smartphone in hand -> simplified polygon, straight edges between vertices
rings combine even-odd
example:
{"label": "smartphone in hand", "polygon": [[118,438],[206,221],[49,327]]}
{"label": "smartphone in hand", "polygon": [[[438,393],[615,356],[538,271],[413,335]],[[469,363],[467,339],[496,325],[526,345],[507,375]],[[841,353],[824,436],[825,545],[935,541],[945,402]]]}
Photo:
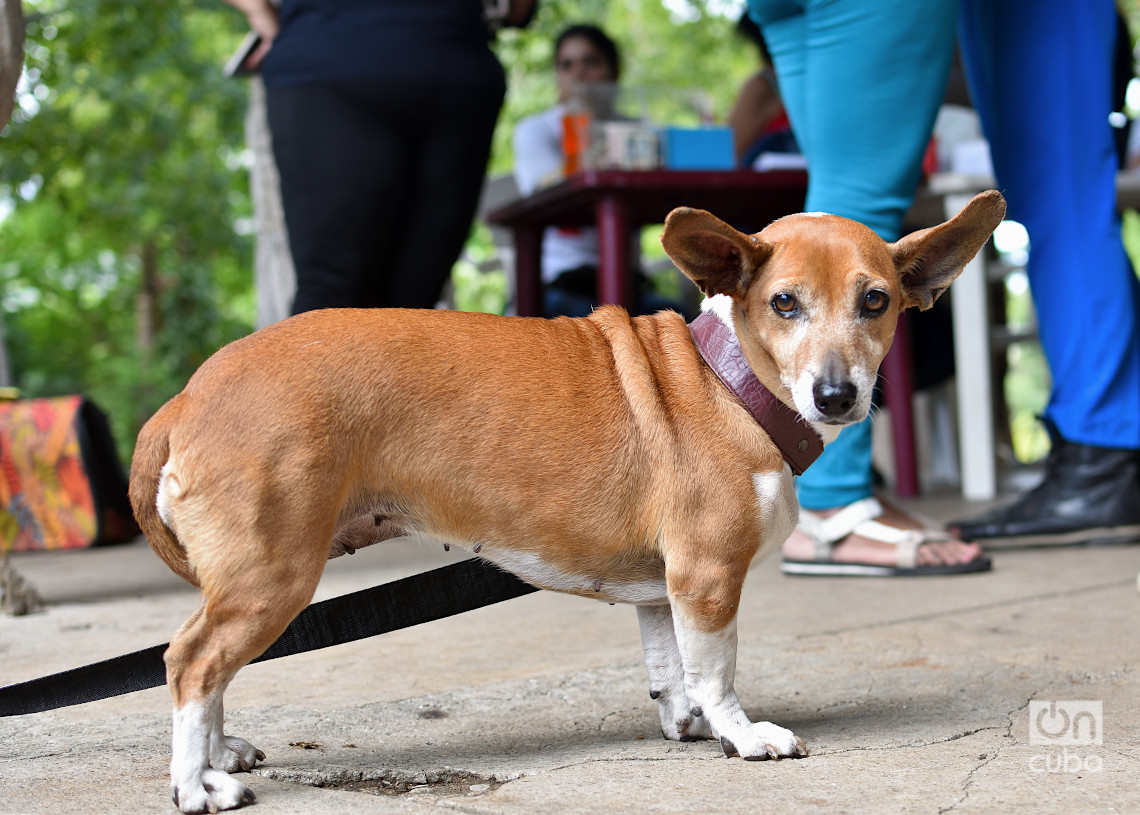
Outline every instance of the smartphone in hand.
{"label": "smartphone in hand", "polygon": [[260,45],[262,41],[261,36],[251,30],[245,37],[238,48],[226,63],[224,67],[224,74],[228,77],[236,77],[252,75],[258,69],[248,66],[248,59]]}

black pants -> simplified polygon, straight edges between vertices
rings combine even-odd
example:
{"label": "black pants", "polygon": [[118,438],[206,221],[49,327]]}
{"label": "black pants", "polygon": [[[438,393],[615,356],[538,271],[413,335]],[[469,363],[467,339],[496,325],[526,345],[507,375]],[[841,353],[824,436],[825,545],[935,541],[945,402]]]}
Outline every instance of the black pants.
{"label": "black pants", "polygon": [[500,82],[487,86],[424,86],[413,83],[385,86],[369,83],[339,83],[268,89],[268,111],[297,283],[293,313],[328,307],[433,307],[466,239],[477,206],[495,125],[506,87]]}

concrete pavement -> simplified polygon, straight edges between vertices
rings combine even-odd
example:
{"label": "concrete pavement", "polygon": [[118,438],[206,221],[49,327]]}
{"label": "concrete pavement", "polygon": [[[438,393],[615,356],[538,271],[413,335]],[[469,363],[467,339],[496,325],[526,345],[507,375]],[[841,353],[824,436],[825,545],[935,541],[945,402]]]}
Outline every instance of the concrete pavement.
{"label": "concrete pavement", "polygon": [[[754,569],[742,600],[737,690],[749,714],[791,728],[808,742],[808,759],[751,763],[725,758],[716,742],[681,744],[661,740],[654,701],[649,700],[634,609],[542,592],[482,610],[373,639],[245,668],[226,694],[227,732],[247,738],[268,754],[265,763],[244,779],[259,798],[250,814],[454,812],[517,815],[536,813],[755,813],[796,809],[842,813],[1140,812],[1139,547],[995,553],[995,571],[984,575],[902,580],[782,577],[775,558]],[[168,793],[170,702],[165,687],[70,708],[0,721],[0,813],[174,812]],[[195,607],[197,598],[141,542],[113,548],[13,556],[13,565],[36,585],[50,605],[44,613],[0,620],[0,684],[16,682],[163,642]],[[352,591],[439,565],[464,554],[398,541],[330,562],[316,599]],[[1093,744],[1082,727],[1071,745],[1047,740],[1083,712],[1099,726]],[[921,507],[944,520],[962,507],[935,503]]]}

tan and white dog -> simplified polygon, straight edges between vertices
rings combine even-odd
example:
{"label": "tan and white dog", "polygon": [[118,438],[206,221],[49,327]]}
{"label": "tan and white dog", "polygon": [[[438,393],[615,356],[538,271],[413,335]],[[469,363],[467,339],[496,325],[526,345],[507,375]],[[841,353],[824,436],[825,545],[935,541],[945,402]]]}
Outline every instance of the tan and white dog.
{"label": "tan and white dog", "polygon": [[[726,383],[732,376],[675,312],[631,319],[620,307],[602,307],[586,318],[545,320],[435,311],[325,310],[296,316],[224,347],[143,427],[131,467],[131,501],[150,544],[174,571],[201,588],[202,604],[175,636],[165,656],[174,709],[171,775],[174,801],[186,814],[233,808],[253,800],[248,788],[230,775],[265,757],[252,744],[223,734],[223,692],[240,668],[265,650],[309,603],[327,558],[396,536],[423,536],[463,546],[539,587],[637,606],[652,697],[658,701],[663,734],[670,739],[718,738],[726,754],[751,759],[806,755],[803,740],[776,724],[750,721],[734,693],[737,606],[752,561],[778,548],[795,526],[797,511],[789,454]],[[779,410],[799,413],[802,453],[813,428],[825,441],[868,414],[876,372],[892,341],[898,313],[908,307],[928,308],[983,245],[1005,212],[1001,195],[981,193],[955,219],[888,244],[856,222],[824,214],[788,215],[754,235],[741,234],[705,211],[681,208],[670,213],[661,241],[675,264],[709,296],[704,309],[741,373],[772,394]]]}

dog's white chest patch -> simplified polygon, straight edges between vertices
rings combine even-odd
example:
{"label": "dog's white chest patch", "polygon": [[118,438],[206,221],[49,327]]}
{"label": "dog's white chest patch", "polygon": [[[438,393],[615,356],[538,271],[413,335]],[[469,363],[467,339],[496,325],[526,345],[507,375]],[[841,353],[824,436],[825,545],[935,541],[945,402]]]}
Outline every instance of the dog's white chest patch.
{"label": "dog's white chest patch", "polygon": [[760,509],[762,539],[754,563],[766,556],[773,548],[781,545],[794,531],[798,518],[798,503],[795,496],[793,475],[789,466],[785,464],[781,471],[757,473],[753,475],[753,483]]}

